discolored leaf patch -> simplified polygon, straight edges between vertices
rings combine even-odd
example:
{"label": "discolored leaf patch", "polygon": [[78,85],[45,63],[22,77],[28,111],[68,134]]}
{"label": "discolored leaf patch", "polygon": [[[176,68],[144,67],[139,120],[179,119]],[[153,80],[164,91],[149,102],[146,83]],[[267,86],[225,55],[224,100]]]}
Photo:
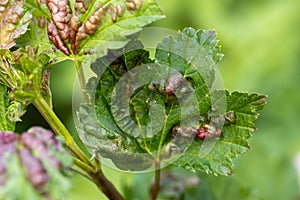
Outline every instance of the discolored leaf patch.
{"label": "discolored leaf patch", "polygon": [[9,49],[15,45],[15,39],[26,32],[31,18],[31,14],[29,12],[24,9],[24,1],[23,1],[2,0],[0,3],[0,49]]}
{"label": "discolored leaf patch", "polygon": [[54,199],[58,198],[60,194],[70,188],[70,184],[66,174],[69,173],[69,168],[72,162],[70,155],[65,151],[61,142],[55,138],[52,132],[39,127],[34,127],[20,135],[12,132],[2,131],[0,133],[0,198],[4,197],[8,199],[49,199],[47,198]]}

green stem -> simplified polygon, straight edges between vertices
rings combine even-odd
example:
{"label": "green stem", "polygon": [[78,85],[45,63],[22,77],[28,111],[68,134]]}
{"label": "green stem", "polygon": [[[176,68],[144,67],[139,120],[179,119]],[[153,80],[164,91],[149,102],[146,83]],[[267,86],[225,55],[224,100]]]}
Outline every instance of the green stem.
{"label": "green stem", "polygon": [[93,173],[94,171],[93,167],[92,167],[89,165],[83,162],[77,158],[73,158],[74,164],[87,173]]}
{"label": "green stem", "polygon": [[83,69],[81,65],[81,63],[77,58],[73,58],[75,59],[73,60],[75,64],[77,72],[77,74],[79,81],[83,96],[84,103],[88,103],[89,102],[89,98],[85,90],[85,86],[86,82],[84,73]]}
{"label": "green stem", "polygon": [[80,160],[89,165],[92,166],[92,165],[87,157],[76,144],[68,130],[66,129],[64,125],[56,115],[52,109],[42,97],[37,97],[33,102],[33,103],[48,123],[57,136],[62,136],[65,140],[65,142],[68,147]]}
{"label": "green stem", "polygon": [[32,102],[49,124],[54,132],[58,135],[64,137],[66,144],[71,151],[75,154],[77,158],[74,158],[74,164],[88,174],[88,177],[86,174],[85,176],[94,182],[98,187],[109,199],[114,200],[123,200],[123,198],[115,187],[105,176],[102,171],[100,167],[101,167],[100,163],[97,163],[97,170],[94,166],[86,156],[79,148],[68,131],[63,124],[56,115],[52,109],[42,97],[38,97]]}
{"label": "green stem", "polygon": [[[123,198],[116,188],[115,187],[105,176],[101,168],[101,163],[96,157],[95,162],[94,171],[90,171],[88,168],[84,171],[88,172],[89,176],[92,180],[103,193],[111,200],[123,200]],[[74,62],[76,66],[77,73],[81,88],[83,96],[84,103],[89,103],[89,98],[85,90],[85,83],[86,85],[85,79],[84,72],[80,62],[75,56],[74,61]],[[84,163],[77,163],[77,167],[78,165],[79,164],[85,164]],[[86,166],[82,165],[81,167],[82,169]]]}
{"label": "green stem", "polygon": [[158,159],[155,163],[155,180],[152,190],[152,195],[151,200],[156,200],[157,198],[160,186],[160,176],[161,172],[160,167],[160,162]]}

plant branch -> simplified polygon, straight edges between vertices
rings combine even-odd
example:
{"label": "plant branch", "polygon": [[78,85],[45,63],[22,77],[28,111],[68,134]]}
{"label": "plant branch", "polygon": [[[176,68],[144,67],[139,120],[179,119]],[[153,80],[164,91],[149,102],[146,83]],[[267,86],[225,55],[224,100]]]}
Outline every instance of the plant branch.
{"label": "plant branch", "polygon": [[160,167],[160,162],[159,160],[155,162],[155,180],[152,190],[152,195],[151,200],[156,200],[157,198],[160,186],[160,176],[161,172]]}
{"label": "plant branch", "polygon": [[63,123],[61,122],[52,109],[42,97],[38,97],[32,102],[49,124],[54,132],[58,135],[64,137],[66,144],[71,151],[75,154],[77,158],[74,158],[74,164],[87,173],[89,177],[88,178],[94,182],[97,186],[109,199],[114,200],[123,200],[123,198],[112,183],[106,178],[101,169],[101,164],[97,162],[97,167],[95,167],[86,156],[79,148],[76,144],[71,135],[65,127]]}
{"label": "plant branch", "polygon": [[88,174],[77,166],[76,165],[72,165],[74,166],[71,166],[71,170],[72,170],[77,173],[81,175],[91,181],[92,181],[91,177],[88,175],[90,174]]}
{"label": "plant branch", "polygon": [[101,169],[98,170],[98,171],[89,174],[93,181],[102,192],[111,200],[122,200],[124,199],[112,183],[106,178]]}
{"label": "plant branch", "polygon": [[93,167],[92,167],[89,165],[88,165],[77,158],[73,158],[74,164],[87,173],[93,173],[94,171]]}
{"label": "plant branch", "polygon": [[64,125],[56,115],[52,109],[42,97],[37,97],[33,102],[33,103],[48,123],[52,129],[58,136],[62,136],[65,140],[65,142],[68,147],[80,160],[89,165],[92,166],[92,165],[87,157],[76,144],[74,140],[69,132],[65,127]]}

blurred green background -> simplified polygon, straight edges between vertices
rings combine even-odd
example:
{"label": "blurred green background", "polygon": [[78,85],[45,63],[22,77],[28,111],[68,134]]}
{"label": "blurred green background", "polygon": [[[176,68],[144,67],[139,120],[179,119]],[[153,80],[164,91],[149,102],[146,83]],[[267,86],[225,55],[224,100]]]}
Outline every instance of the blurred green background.
{"label": "blurred green background", "polygon": [[[269,96],[268,103],[257,122],[258,130],[251,139],[252,150],[236,159],[233,177],[245,186],[253,189],[258,199],[283,200],[298,199],[298,178],[293,162],[294,157],[300,150],[300,90],[300,0],[212,0],[208,1],[202,0],[158,0],[167,17],[159,22],[152,25],[158,27],[167,28],[177,31],[189,26],[199,29],[216,29],[225,57],[218,67],[222,75],[225,87],[231,90],[236,90],[263,93]],[[54,109],[71,130],[75,132],[72,111],[72,99],[73,85],[76,77],[75,70],[71,63],[65,63],[52,69],[52,85],[54,101]],[[72,191],[65,199],[76,200],[84,200],[105,199],[100,193],[95,186],[80,176],[75,176]],[[121,173],[106,169],[109,178],[120,187],[123,183],[131,181],[132,175]],[[32,118],[41,118],[31,106],[24,120],[27,126],[18,126],[18,130],[25,130],[29,126],[39,124],[47,125],[42,121],[32,121]],[[149,186],[145,185],[139,190],[144,190]]]}

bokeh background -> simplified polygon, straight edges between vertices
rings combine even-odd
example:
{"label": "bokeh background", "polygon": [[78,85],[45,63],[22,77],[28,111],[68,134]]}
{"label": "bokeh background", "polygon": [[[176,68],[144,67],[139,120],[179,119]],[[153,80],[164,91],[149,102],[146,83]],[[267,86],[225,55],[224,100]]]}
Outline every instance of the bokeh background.
{"label": "bokeh background", "polygon": [[[269,96],[268,103],[257,122],[258,131],[254,135],[250,141],[253,149],[235,160],[234,179],[239,183],[252,190],[256,195],[257,199],[276,200],[290,200],[299,198],[298,178],[293,159],[300,150],[300,34],[300,0],[294,0],[201,0],[158,0],[167,18],[150,26],[181,30],[188,25],[197,29],[216,29],[225,56],[218,67],[222,75],[225,87],[232,91],[236,90],[263,93]],[[52,85],[54,101],[54,108],[62,120],[72,132],[75,132],[72,111],[72,100],[73,86],[76,78],[75,67],[70,63],[66,63],[53,67],[52,76]],[[92,183],[77,175],[74,178],[74,183],[71,193],[64,199],[77,200],[84,200],[105,199]],[[33,107],[30,107],[24,119],[25,124],[18,125],[18,131],[26,130],[29,126],[41,124],[48,127]],[[134,176],[106,169],[105,170],[109,178],[120,188],[126,183],[130,184]],[[144,185],[139,190],[145,191],[148,186]]]}

